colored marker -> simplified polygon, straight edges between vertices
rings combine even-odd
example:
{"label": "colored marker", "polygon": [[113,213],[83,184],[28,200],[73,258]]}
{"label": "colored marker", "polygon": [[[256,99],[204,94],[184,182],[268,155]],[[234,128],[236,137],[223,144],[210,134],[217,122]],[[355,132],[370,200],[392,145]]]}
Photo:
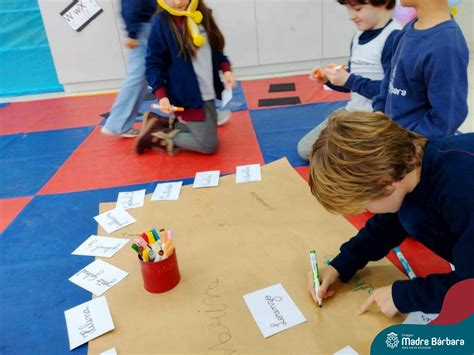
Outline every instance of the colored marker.
{"label": "colored marker", "polygon": [[148,245],[150,242],[148,238],[148,236],[144,231],[141,235],[141,237],[145,240]]}
{"label": "colored marker", "polygon": [[134,243],[135,244],[131,244],[131,248],[139,254],[140,252],[138,246]]}
{"label": "colored marker", "polygon": [[[322,72],[320,68],[319,68],[313,73],[311,73],[310,78],[312,80],[316,80],[316,79],[321,81],[323,80],[323,76]],[[346,65],[336,65],[332,64],[327,66],[330,68],[332,68],[336,70],[344,70],[347,68]]]}
{"label": "colored marker", "polygon": [[314,287],[315,292],[319,307],[322,307],[322,299],[319,295],[318,292],[320,285],[320,278],[319,271],[316,258],[316,254],[314,250],[310,250],[310,259],[312,271]]}
{"label": "colored marker", "polygon": [[143,252],[143,260],[144,262],[148,262],[149,260],[149,253],[148,249],[144,249]]}
{"label": "colored marker", "polygon": [[399,248],[400,247],[396,247],[395,246],[394,251],[402,265],[408,275],[410,279],[412,279],[416,278],[416,275],[411,268],[408,262],[404,256]]}
{"label": "colored marker", "polygon": [[154,227],[151,231],[156,241],[160,240],[160,236],[158,232],[157,232],[155,228]]}
{"label": "colored marker", "polygon": [[[174,106],[172,104],[171,108],[173,112],[183,112],[185,108],[181,107]],[[154,109],[160,109],[160,110],[164,107],[158,104],[151,104],[150,107]]]}
{"label": "colored marker", "polygon": [[150,249],[149,254],[149,260],[150,262],[154,262],[155,258],[156,258],[156,254],[153,249]]}
{"label": "colored marker", "polygon": [[148,236],[149,244],[154,244],[156,241],[152,232],[151,231],[147,231],[149,232],[146,232],[147,236]]}

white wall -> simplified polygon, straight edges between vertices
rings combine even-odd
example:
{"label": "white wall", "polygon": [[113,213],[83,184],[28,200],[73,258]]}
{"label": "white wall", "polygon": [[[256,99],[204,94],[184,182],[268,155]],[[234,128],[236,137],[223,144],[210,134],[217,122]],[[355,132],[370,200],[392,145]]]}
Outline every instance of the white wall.
{"label": "white wall", "polygon": [[468,43],[471,52],[474,51],[474,0],[464,0],[458,7],[458,13],[455,19],[459,24]]}

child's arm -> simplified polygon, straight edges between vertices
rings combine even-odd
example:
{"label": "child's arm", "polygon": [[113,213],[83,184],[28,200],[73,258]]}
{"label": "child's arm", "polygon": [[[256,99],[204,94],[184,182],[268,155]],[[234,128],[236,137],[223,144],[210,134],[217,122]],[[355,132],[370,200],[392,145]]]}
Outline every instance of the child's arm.
{"label": "child's arm", "polygon": [[141,30],[141,24],[143,21],[139,15],[143,15],[139,12],[148,12],[153,13],[153,9],[149,7],[149,2],[142,0],[122,0],[121,5],[121,14],[125,24],[126,30],[128,34],[128,39],[137,39],[139,34]]}
{"label": "child's arm", "polygon": [[468,111],[467,101],[468,87],[468,79],[467,70],[469,55],[466,43],[461,34],[457,36],[450,36],[449,40],[444,36],[445,42],[432,47],[423,64],[424,68],[424,76],[427,89],[427,100],[431,107],[412,130],[418,133],[431,138],[439,138],[453,135],[465,119]]}
{"label": "child's arm", "polygon": [[384,45],[384,50],[382,54],[382,60],[384,73],[384,77],[380,84],[378,94],[372,98],[372,105],[374,112],[385,112],[385,107],[391,73],[392,63],[392,58],[403,35],[403,31],[394,31],[396,35],[390,35],[386,43],[387,49]]}
{"label": "child's arm", "polygon": [[145,74],[148,84],[152,87],[152,91],[157,98],[158,101],[167,95],[165,87],[165,84],[167,80],[167,76],[166,69],[171,61],[170,54],[166,46],[167,42],[162,31],[163,21],[167,21],[163,16],[157,15],[153,21],[148,41],[148,47],[145,65],[146,67]]}
{"label": "child's arm", "polygon": [[346,282],[350,280],[357,270],[361,269],[370,261],[375,261],[384,257],[396,246],[400,245],[406,237],[407,233],[401,224],[397,214],[388,213],[376,215],[369,220],[364,228],[361,229],[357,235],[341,246],[339,255],[334,258],[330,264],[339,272],[341,281]]}
{"label": "child's arm", "polygon": [[[381,80],[374,80],[352,73],[351,73],[347,81],[345,82],[344,87],[365,97],[372,100],[380,93],[380,91],[383,79]],[[397,30],[392,32],[386,40],[384,47],[382,51],[381,60],[384,73],[384,77],[388,76],[390,72],[390,65],[396,39],[400,32],[401,31]]]}

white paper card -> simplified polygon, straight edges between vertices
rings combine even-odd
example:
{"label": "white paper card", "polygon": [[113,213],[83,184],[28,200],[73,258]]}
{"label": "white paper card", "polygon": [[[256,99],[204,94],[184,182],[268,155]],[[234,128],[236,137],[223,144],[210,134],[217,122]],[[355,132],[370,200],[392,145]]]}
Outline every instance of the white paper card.
{"label": "white paper card", "polygon": [[360,355],[349,345],[341,349],[332,355]]}
{"label": "white paper card", "polygon": [[110,349],[109,349],[99,354],[102,355],[117,355],[117,352],[115,347]]}
{"label": "white paper card", "polygon": [[93,217],[106,231],[107,233],[111,233],[131,224],[137,221],[128,213],[122,209],[114,209]]}
{"label": "white paper card", "polygon": [[97,337],[106,333],[114,328],[114,326],[108,306],[107,302],[105,297],[99,297],[72,308],[65,311],[65,315],[70,347],[71,350]]}
{"label": "white paper card", "polygon": [[219,185],[219,181],[220,171],[208,171],[204,172],[197,172],[194,181],[193,188],[197,188],[214,187]]}
{"label": "white paper card", "polygon": [[179,181],[180,182],[161,183],[157,184],[155,189],[151,198],[152,201],[169,200],[178,200],[182,186],[183,182]]}
{"label": "white paper card", "polygon": [[78,272],[68,280],[96,295],[99,296],[121,281],[128,273],[118,268],[99,259],[93,262]]}
{"label": "white paper card", "polygon": [[225,107],[232,99],[233,95],[232,88],[230,87],[228,87],[223,90],[221,95],[222,97],[222,102],[221,107]]}
{"label": "white paper card", "polygon": [[244,183],[257,181],[261,181],[261,171],[260,164],[251,164],[253,165],[237,166],[236,169],[236,183]]}
{"label": "white paper card", "polygon": [[62,17],[64,18],[73,30],[80,31],[86,25],[96,16],[102,11],[102,10],[96,0],[83,0],[74,2],[66,10],[61,12]]}
{"label": "white paper card", "polygon": [[412,312],[408,314],[403,323],[404,324],[408,324],[425,325],[429,323],[437,318],[439,314],[427,314],[419,311],[417,312]]}
{"label": "white paper card", "polygon": [[146,191],[144,188],[143,190],[123,192],[119,192],[116,205],[116,208],[127,209],[138,208],[143,206],[144,204],[145,193]]}
{"label": "white paper card", "polygon": [[277,284],[267,288],[256,291],[243,296],[246,303],[264,337],[268,337],[282,331],[306,321],[306,319],[281,284]]}
{"label": "white paper card", "polygon": [[110,258],[117,252],[126,244],[129,242],[129,239],[124,239],[109,237],[105,237],[92,235],[71,253],[74,255],[95,256],[102,257],[106,257]]}

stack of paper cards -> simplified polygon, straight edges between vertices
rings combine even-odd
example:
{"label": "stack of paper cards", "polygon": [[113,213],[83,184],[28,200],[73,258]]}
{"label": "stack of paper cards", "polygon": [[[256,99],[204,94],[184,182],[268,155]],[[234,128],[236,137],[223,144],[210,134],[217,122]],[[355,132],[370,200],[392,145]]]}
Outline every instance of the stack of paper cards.
{"label": "stack of paper cards", "polygon": [[105,229],[107,233],[112,233],[137,221],[128,213],[125,210],[116,208],[116,209],[111,210],[94,217],[95,220]]}
{"label": "stack of paper cards", "polygon": [[261,181],[261,171],[260,164],[251,164],[253,165],[237,166],[236,169],[236,183],[244,183],[257,181]]}
{"label": "stack of paper cards", "polygon": [[65,311],[65,315],[68,334],[70,347],[71,350],[97,337],[106,333],[114,328],[114,326],[108,306],[107,302],[105,297],[99,297],[70,309]]}
{"label": "stack of paper cards", "polygon": [[220,171],[208,171],[204,172],[200,172],[196,173],[195,179],[194,181],[193,188],[215,187],[219,185],[219,181]]}
{"label": "stack of paper cards", "polygon": [[151,198],[152,201],[169,200],[178,200],[182,186],[183,182],[179,181],[180,182],[161,183],[157,184],[155,189]]}
{"label": "stack of paper cards", "polygon": [[106,257],[110,258],[124,246],[130,240],[110,237],[105,237],[92,235],[71,253],[74,255],[95,256],[102,257]]}
{"label": "stack of paper cards", "polygon": [[120,192],[117,199],[116,208],[123,209],[130,209],[142,207],[144,204],[144,199],[146,190],[144,188],[143,190],[124,192]]}
{"label": "stack of paper cards", "polygon": [[306,321],[306,319],[281,284],[277,284],[270,287],[253,292],[243,296],[244,300],[264,337],[268,337],[282,331]]}
{"label": "stack of paper cards", "polygon": [[129,274],[122,270],[99,259],[93,262],[78,272],[69,279],[70,281],[94,294],[99,296],[121,281],[121,280]]}

